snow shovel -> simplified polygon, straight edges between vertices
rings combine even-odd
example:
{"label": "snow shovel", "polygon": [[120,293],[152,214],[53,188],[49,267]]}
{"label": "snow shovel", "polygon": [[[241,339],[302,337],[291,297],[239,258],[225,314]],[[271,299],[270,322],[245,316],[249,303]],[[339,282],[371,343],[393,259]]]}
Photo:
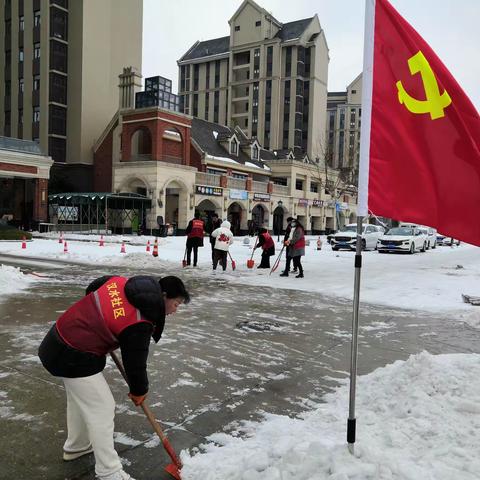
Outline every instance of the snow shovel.
{"label": "snow shovel", "polygon": [[[140,405],[150,423],[160,439],[166,451],[173,463],[168,464],[164,470],[177,480],[181,480],[180,471],[182,464],[165,434],[163,432],[153,413],[145,402]],[[128,385],[128,382],[124,368],[118,357],[114,352],[110,352],[111,357]]]}
{"label": "snow shovel", "polygon": [[187,248],[185,248],[184,258],[183,258],[182,262],[182,266],[184,269],[187,265],[187,259],[186,261],[187,253]]}
{"label": "snow shovel", "polygon": [[232,270],[235,270],[236,268],[236,263],[233,259],[229,251],[228,254],[230,258],[232,265]]}
{"label": "snow shovel", "polygon": [[258,239],[258,236],[255,241],[255,244],[253,248],[251,257],[247,261],[247,267],[248,269],[252,269],[254,266],[255,261],[254,263],[253,257],[257,243]]}
{"label": "snow shovel", "polygon": [[283,252],[285,248],[285,245],[284,245],[281,250],[270,271],[270,275],[277,270],[278,267],[280,263]]}

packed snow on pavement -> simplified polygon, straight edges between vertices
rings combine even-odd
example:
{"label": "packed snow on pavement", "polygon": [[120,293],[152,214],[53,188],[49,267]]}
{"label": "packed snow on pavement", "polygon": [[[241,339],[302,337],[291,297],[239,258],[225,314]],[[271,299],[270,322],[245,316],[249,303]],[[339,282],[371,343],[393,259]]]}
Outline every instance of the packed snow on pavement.
{"label": "packed snow on pavement", "polygon": [[[480,436],[480,354],[434,355],[424,352],[405,361],[399,361],[359,378],[357,386],[357,441],[353,457],[346,448],[346,419],[348,412],[348,385],[342,385],[334,392],[325,396],[321,405],[297,418],[266,414],[262,423],[240,422],[209,437],[208,442],[192,452],[181,452],[184,465],[181,476],[186,480],[319,480],[323,479],[342,480],[407,480],[423,478],[438,480],[478,480]],[[439,314],[449,321],[460,320],[480,329],[480,308],[462,303],[461,293],[480,296],[480,257],[478,248],[463,244],[456,248],[444,247],[413,255],[381,255],[376,252],[365,252],[362,279],[361,302]],[[91,242],[79,241],[85,237],[67,236],[69,253],[65,253],[57,238],[32,240],[23,251],[16,242],[0,243],[0,253],[109,266],[121,266],[160,271],[175,262],[180,270],[185,248],[185,237],[159,238],[159,256],[155,258],[144,250],[147,240],[153,241],[153,237],[116,237],[114,244],[109,236],[104,247],[98,247],[98,237],[90,236]],[[303,260],[306,278],[278,277],[284,262],[275,274],[245,267],[252,252],[253,239],[236,238],[230,252],[238,265],[235,271],[217,272],[216,276],[231,282],[320,292],[328,296],[351,299],[353,288],[353,252],[333,252],[325,241],[321,251],[316,250],[316,237],[312,237]],[[33,279],[15,268],[2,266],[0,273],[0,285],[24,286]],[[209,242],[205,238],[205,247],[199,249],[199,265],[194,274],[207,278],[212,275]],[[121,240],[126,239],[126,254],[119,253]],[[253,255],[257,266],[261,257],[258,251]]]}

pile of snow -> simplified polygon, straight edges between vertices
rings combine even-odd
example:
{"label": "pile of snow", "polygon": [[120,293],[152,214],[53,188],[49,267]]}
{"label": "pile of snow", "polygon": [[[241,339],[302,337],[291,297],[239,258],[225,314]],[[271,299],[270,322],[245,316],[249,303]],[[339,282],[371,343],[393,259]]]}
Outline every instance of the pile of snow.
{"label": "pile of snow", "polygon": [[472,354],[440,355],[433,356],[425,352],[397,362],[358,378],[356,411],[357,419],[357,440],[353,457],[348,451],[346,444],[346,419],[348,415],[348,384],[323,397],[326,403],[299,419],[267,414],[261,423],[245,422],[231,434],[217,433],[207,438],[208,442],[190,454],[184,450],[181,455],[183,463],[182,476],[183,480],[324,480],[415,480],[419,479],[450,480],[479,480],[480,462],[478,455],[480,441],[480,355]]}
{"label": "pile of snow", "polygon": [[0,264],[0,292],[2,293],[2,297],[11,294],[16,293],[25,289],[33,282],[36,280],[32,277],[24,274],[19,268]]}

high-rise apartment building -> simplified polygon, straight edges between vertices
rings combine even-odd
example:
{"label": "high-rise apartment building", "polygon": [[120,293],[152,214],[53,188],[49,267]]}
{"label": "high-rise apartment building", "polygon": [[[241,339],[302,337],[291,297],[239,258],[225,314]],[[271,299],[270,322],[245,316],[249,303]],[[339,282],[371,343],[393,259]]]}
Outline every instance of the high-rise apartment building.
{"label": "high-rise apartment building", "polygon": [[360,148],[361,106],[362,74],[360,74],[347,88],[345,92],[328,92],[326,138],[325,158],[329,166],[336,169],[358,168]]}
{"label": "high-rise apartment building", "polygon": [[118,75],[126,64],[141,69],[143,0],[0,0],[0,21],[4,32],[0,40],[0,134],[35,141],[56,161],[51,173],[60,188],[73,188],[79,190],[91,190],[92,147],[118,108]]}
{"label": "high-rise apartment building", "polygon": [[179,94],[181,98],[181,111],[195,117],[233,127],[239,126],[248,137],[256,138],[265,149],[292,149],[304,151],[312,158],[316,158],[325,141],[325,117],[327,98],[328,46],[317,15],[309,18],[286,23],[281,23],[252,0],[245,0],[229,21],[230,36],[195,43],[178,61],[179,69]]}

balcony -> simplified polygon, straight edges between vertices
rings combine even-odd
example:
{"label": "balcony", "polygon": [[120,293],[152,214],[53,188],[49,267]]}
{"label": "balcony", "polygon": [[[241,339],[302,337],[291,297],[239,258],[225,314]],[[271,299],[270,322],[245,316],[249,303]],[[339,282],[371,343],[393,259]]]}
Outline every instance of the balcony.
{"label": "balcony", "polygon": [[268,182],[266,182],[252,181],[252,188],[253,192],[262,193],[268,193]]}
{"label": "balcony", "polygon": [[211,186],[215,186],[219,187],[220,183],[221,175],[212,174],[201,172],[197,172],[196,175],[196,184],[201,185]]}
{"label": "balcony", "polygon": [[245,190],[246,188],[246,180],[244,179],[236,178],[229,176],[227,178],[227,187],[229,188],[241,190]]}
{"label": "balcony", "polygon": [[272,193],[275,194],[279,195],[286,196],[290,195],[290,189],[288,186],[276,184],[273,184],[273,189]]}

